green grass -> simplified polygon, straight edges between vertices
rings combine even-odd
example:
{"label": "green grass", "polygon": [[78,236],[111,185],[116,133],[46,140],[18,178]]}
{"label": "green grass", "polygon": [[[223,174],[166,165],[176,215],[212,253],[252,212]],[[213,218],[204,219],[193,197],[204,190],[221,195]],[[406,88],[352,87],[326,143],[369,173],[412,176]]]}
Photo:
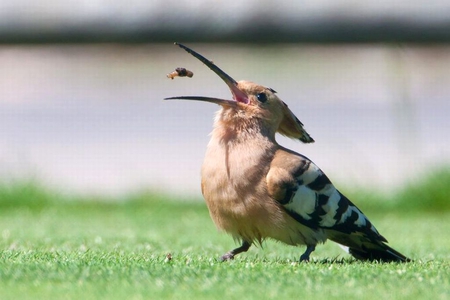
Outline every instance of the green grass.
{"label": "green grass", "polygon": [[[296,262],[304,249],[287,246],[271,241],[265,243],[263,249],[254,247],[231,262],[221,263],[216,258],[236,245],[228,235],[217,232],[209,217],[206,207],[201,201],[180,201],[146,193],[131,195],[122,199],[106,199],[70,196],[49,191],[34,184],[26,183],[0,187],[0,299],[232,299],[304,298],[325,299],[450,299],[450,209],[445,205],[438,210],[432,205],[421,205],[422,198],[405,190],[396,193],[397,201],[391,204],[388,199],[378,199],[381,206],[370,203],[375,198],[355,197],[355,202],[362,205],[365,212],[394,248],[413,258],[414,262],[403,264],[385,264],[358,262],[352,259],[331,242],[318,247],[312,256],[313,262],[300,264]],[[422,187],[443,198],[434,202],[444,201],[450,194],[447,185],[439,186],[446,191],[433,191],[436,181]]]}

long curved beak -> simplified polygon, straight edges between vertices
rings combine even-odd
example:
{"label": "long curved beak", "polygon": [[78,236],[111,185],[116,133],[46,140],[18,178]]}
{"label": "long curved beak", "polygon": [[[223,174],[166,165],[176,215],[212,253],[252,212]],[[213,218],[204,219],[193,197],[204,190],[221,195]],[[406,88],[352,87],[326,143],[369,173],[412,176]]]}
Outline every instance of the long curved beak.
{"label": "long curved beak", "polygon": [[194,100],[206,102],[209,102],[221,105],[230,106],[236,106],[237,102],[233,100],[222,99],[218,98],[199,96],[175,96],[173,97],[168,97],[163,99],[166,100]]}
{"label": "long curved beak", "polygon": [[182,44],[174,43],[198,59],[219,76],[227,85],[229,87],[233,97],[233,100],[199,96],[178,96],[166,98],[163,100],[171,100],[175,99],[186,100],[194,100],[210,102],[215,103],[220,105],[231,106],[235,106],[238,102],[248,104],[249,102],[247,95],[238,88],[238,84],[235,80],[214,64],[214,63],[198,53]]}

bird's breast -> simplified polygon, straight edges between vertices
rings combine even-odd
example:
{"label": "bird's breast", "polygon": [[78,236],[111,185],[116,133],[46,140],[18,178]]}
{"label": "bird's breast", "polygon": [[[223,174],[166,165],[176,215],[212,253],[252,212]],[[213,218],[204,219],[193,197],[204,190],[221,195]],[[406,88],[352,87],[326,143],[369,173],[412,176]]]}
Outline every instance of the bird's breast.
{"label": "bird's breast", "polygon": [[283,213],[275,201],[269,197],[266,184],[266,176],[270,167],[270,162],[273,154],[271,147],[260,147],[252,148],[247,145],[228,147],[210,142],[207,150],[202,168],[202,192],[213,220],[218,228],[227,232],[238,238],[243,238],[248,241],[261,240],[271,235],[266,231],[275,229],[283,219]]}
{"label": "bird's breast", "polygon": [[209,143],[202,168],[202,191],[207,201],[214,201],[229,204],[231,210],[237,206],[244,205],[247,200],[253,196],[266,193],[265,178],[268,172],[270,165],[270,155],[264,154],[259,149],[255,150],[239,145],[231,147]]}

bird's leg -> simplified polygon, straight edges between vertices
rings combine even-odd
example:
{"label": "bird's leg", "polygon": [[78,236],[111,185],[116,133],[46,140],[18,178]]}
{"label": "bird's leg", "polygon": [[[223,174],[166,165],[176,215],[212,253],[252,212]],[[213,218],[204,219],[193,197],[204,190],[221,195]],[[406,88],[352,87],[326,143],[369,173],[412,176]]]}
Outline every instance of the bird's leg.
{"label": "bird's leg", "polygon": [[309,258],[310,254],[315,250],[315,245],[308,245],[305,252],[300,256],[300,262],[309,262],[310,259]]}
{"label": "bird's leg", "polygon": [[245,241],[243,241],[241,246],[230,251],[225,254],[221,257],[221,261],[225,261],[229,260],[234,259],[234,256],[240,253],[245,252],[249,249],[251,245],[249,242]]}

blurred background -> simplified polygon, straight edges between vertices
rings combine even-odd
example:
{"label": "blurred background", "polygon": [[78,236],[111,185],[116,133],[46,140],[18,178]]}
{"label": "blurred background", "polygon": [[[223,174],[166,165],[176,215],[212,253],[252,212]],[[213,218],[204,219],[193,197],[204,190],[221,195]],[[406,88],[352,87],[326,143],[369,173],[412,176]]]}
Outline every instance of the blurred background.
{"label": "blurred background", "polygon": [[[3,0],[0,6],[0,182],[36,180],[48,186],[69,192],[118,195],[144,189],[181,196],[200,197],[200,168],[217,106],[199,102],[163,101],[164,97],[183,95],[230,97],[228,89],[216,75],[194,58],[173,45],[174,41],[182,42],[210,59],[236,80],[246,79],[273,88],[305,125],[317,143],[306,145],[280,137],[280,143],[309,157],[338,185],[368,187],[386,191],[421,178],[450,165],[450,38],[450,1],[378,1],[370,3],[345,0],[295,1],[239,1],[235,3],[203,0],[177,1],[110,0],[64,1]],[[165,76],[177,67],[185,67],[194,72],[194,77],[169,79]]]}

